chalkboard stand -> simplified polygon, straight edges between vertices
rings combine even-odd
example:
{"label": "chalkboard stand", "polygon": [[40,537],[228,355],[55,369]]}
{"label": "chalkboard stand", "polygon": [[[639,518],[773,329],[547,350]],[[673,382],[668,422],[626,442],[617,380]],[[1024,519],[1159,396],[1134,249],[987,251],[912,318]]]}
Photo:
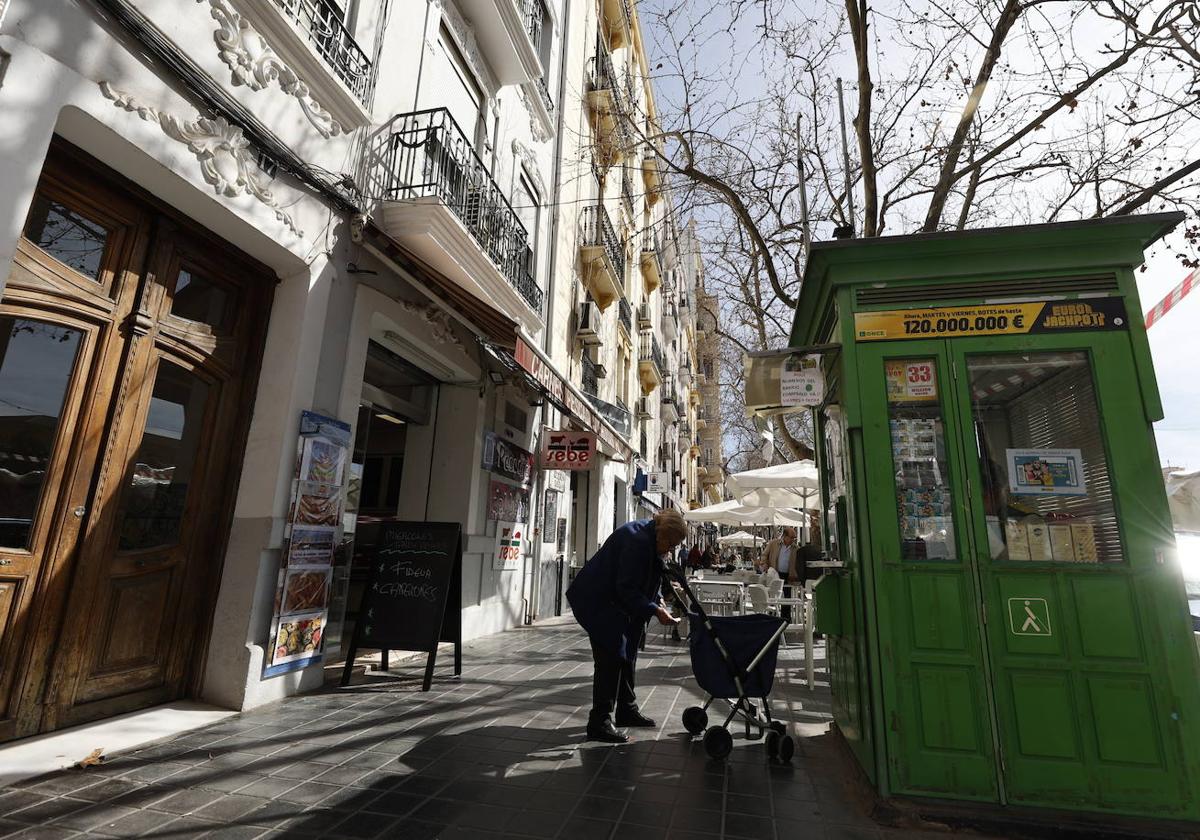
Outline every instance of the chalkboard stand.
{"label": "chalkboard stand", "polygon": [[461,589],[461,568],[462,546],[460,526],[456,523],[382,522],[384,529],[437,531],[446,538],[442,555],[450,562],[440,564],[437,577],[444,596],[439,625],[430,632],[429,626],[416,628],[402,627],[395,636],[388,638],[395,646],[384,647],[384,640],[379,638],[365,638],[366,618],[373,609],[387,609],[387,603],[372,594],[376,591],[374,584],[382,577],[380,558],[384,553],[391,559],[405,554],[387,550],[388,539],[381,537],[372,565],[359,614],[347,653],[340,685],[349,685],[359,647],[378,648],[381,654],[380,670],[389,671],[389,650],[414,650],[428,654],[422,687],[423,692],[430,690],[440,642],[452,642],[454,646],[454,676],[462,674]]}

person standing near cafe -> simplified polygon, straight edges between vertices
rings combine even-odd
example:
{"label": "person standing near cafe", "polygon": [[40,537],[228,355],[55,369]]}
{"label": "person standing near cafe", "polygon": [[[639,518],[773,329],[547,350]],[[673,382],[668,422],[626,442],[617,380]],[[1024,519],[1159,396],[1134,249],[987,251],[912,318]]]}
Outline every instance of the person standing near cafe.
{"label": "person standing near cafe", "polygon": [[634,676],[638,646],[648,620],[655,617],[665,626],[677,624],[661,597],[663,562],[686,537],[686,524],[678,510],[664,510],[651,519],[633,521],[616,529],[576,576],[566,594],[576,620],[588,634],[594,662],[593,701],[587,728],[587,739],[611,743],[625,743],[629,737],[615,727],[654,727],[656,722],[642,714],[637,705]]}
{"label": "person standing near cafe", "polygon": [[[791,527],[784,527],[780,537],[769,541],[765,548],[761,559],[765,566],[775,570],[785,586],[784,596],[791,597],[791,587],[798,582],[802,583],[806,574],[796,542],[796,530]],[[781,610],[781,617],[791,621],[791,606],[784,606]]]}

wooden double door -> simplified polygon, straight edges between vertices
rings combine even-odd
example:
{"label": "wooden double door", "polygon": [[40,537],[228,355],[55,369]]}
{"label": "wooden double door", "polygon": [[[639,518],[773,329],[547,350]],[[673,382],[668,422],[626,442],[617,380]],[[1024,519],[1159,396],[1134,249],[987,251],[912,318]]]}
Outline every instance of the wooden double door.
{"label": "wooden double door", "polygon": [[26,736],[182,698],[194,690],[207,639],[253,398],[273,281],[267,270],[130,185],[78,150],[56,140],[47,159],[0,304],[0,741]]}

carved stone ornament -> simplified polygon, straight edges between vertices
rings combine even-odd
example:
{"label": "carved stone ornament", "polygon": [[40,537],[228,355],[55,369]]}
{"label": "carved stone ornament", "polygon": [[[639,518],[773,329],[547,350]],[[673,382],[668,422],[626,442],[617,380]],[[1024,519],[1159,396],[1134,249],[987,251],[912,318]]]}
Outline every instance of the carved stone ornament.
{"label": "carved stone ornament", "polygon": [[223,117],[210,118],[198,117],[190,121],[185,121],[138,101],[129,94],[116,90],[107,80],[99,84],[103,95],[120,108],[136,114],[145,121],[157,123],[167,136],[186,145],[198,159],[203,177],[221,195],[236,197],[245,194],[252,196],[272,210],[276,218],[298,237],[303,236],[289,213],[281,209],[271,191],[263,184],[254,153],[240,128],[231,124]]}
{"label": "carved stone ornament", "polygon": [[513,152],[520,157],[524,164],[525,169],[532,179],[541,197],[545,197],[547,193],[535,153],[527,146],[518,139],[513,139],[511,145]]}
{"label": "carved stone ornament", "polygon": [[465,352],[465,348],[453,329],[449,315],[443,310],[431,304],[425,305],[405,300],[399,300],[400,305],[405,311],[421,320],[430,329],[431,335],[435,343],[452,345]]}
{"label": "carved stone ornament", "polygon": [[283,62],[266,41],[243,17],[224,0],[196,0],[200,3],[207,2],[211,7],[211,15],[219,25],[214,35],[221,60],[230,67],[233,85],[245,85],[255,91],[264,90],[274,80],[282,91],[294,97],[315,129],[326,139],[344,133],[344,128],[314,98],[308,85],[302,81],[292,69]]}
{"label": "carved stone ornament", "polygon": [[535,142],[544,143],[553,137],[545,128],[535,109],[534,97],[540,95],[529,89],[528,85],[522,85],[518,89],[521,102],[529,117],[531,135]]}

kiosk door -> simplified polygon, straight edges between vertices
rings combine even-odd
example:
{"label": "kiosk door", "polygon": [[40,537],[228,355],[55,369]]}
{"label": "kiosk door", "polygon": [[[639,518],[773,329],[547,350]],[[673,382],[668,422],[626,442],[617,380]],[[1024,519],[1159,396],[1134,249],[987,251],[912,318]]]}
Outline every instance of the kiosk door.
{"label": "kiosk door", "polygon": [[[969,338],[930,342],[893,342],[867,348],[866,389],[875,395],[868,416],[868,447],[888,445],[893,459],[870,459],[873,521],[883,523],[873,538],[882,563],[880,609],[890,690],[887,736],[893,783],[898,791],[929,793],[936,784],[952,795],[997,797],[999,801],[1048,806],[1181,814],[1191,803],[1167,650],[1178,650],[1184,597],[1160,550],[1170,530],[1143,501],[1163,494],[1126,335],[1042,336],[1032,351],[1028,337]],[[990,789],[983,762],[994,755]]]}

